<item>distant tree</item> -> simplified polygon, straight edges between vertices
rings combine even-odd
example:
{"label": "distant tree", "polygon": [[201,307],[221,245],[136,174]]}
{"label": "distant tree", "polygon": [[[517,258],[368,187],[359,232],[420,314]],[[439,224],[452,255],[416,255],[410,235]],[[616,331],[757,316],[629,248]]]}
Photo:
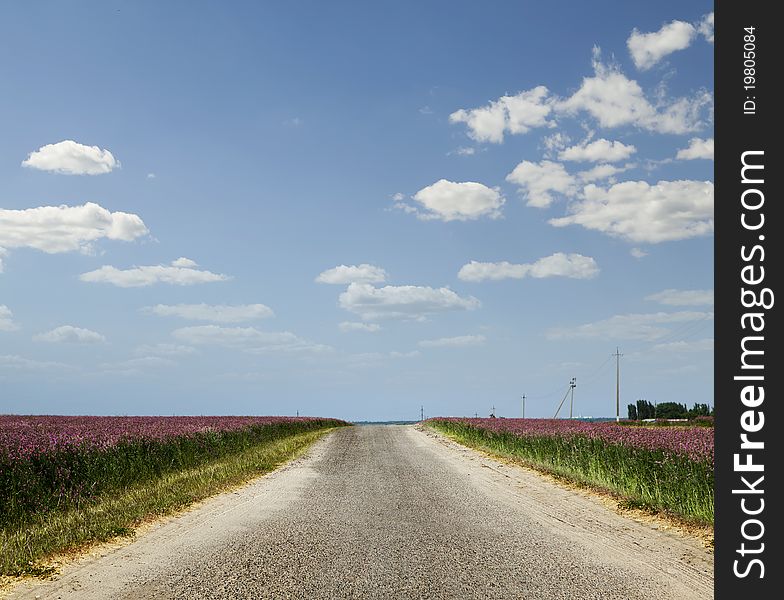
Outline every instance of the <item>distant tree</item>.
{"label": "distant tree", "polygon": [[695,403],[693,407],[689,412],[689,418],[693,418],[701,416],[711,416],[711,411],[710,407],[706,404],[702,403]]}
{"label": "distant tree", "polygon": [[683,419],[688,418],[689,412],[686,405],[673,402],[664,402],[656,405],[656,418],[667,419]]}
{"label": "distant tree", "polygon": [[646,400],[639,399],[636,404],[638,419],[642,420],[655,418],[656,414],[655,413],[656,411],[654,405]]}
{"label": "distant tree", "polygon": [[638,420],[637,409],[635,405],[636,404],[628,404],[628,418],[631,420]]}

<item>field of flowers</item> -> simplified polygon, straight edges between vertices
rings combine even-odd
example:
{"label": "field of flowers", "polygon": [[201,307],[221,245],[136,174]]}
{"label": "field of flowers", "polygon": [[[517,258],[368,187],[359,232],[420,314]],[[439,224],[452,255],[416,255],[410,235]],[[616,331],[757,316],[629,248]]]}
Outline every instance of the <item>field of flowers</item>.
{"label": "field of flowers", "polygon": [[131,486],[158,478],[165,474],[200,466],[220,458],[238,453],[260,443],[299,433],[348,424],[340,420],[302,417],[123,417],[17,416],[0,416],[0,529],[17,528],[49,511],[77,508],[105,494],[126,490]]}
{"label": "field of flowers", "polygon": [[582,483],[600,487],[625,497],[630,504],[661,510],[697,522],[712,524],[714,511],[714,444],[713,429],[708,427],[625,427],[613,422],[594,423],[561,419],[439,418],[427,420],[428,424],[469,445],[517,457],[531,465]]}

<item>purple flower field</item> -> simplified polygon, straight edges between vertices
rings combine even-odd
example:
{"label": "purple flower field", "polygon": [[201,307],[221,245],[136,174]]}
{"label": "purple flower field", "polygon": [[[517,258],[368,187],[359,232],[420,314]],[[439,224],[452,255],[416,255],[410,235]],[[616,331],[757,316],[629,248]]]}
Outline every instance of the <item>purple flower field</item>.
{"label": "purple flower field", "polygon": [[[0,457],[10,461],[28,459],[62,451],[79,449],[85,451],[104,450],[116,446],[119,442],[140,440],[164,441],[179,437],[209,432],[228,432],[241,430],[252,425],[259,426],[288,423],[322,422],[326,420],[314,417],[226,416],[176,416],[172,417],[146,416],[121,417],[115,416],[32,416],[0,415]],[[346,424],[342,421],[326,419],[339,424]]]}
{"label": "purple flower field", "polygon": [[670,513],[705,524],[712,524],[714,513],[714,432],[712,427],[690,426],[628,426],[610,422],[589,422],[561,419],[528,419],[439,417],[428,420],[428,424],[465,444],[520,459],[529,465],[574,481],[608,490],[624,498],[628,503]]}
{"label": "purple flower field", "polygon": [[139,483],[155,481],[164,475],[194,468],[241,453],[269,441],[348,424],[341,420],[305,417],[240,417],[234,416],[162,417],[31,416],[0,415],[0,528],[20,526],[35,515],[82,506],[108,493],[126,490]]}
{"label": "purple flower field", "polygon": [[508,433],[522,437],[533,437],[554,436],[567,438],[582,436],[591,439],[600,439],[609,443],[650,450],[661,450],[685,456],[696,461],[708,460],[712,465],[714,460],[714,429],[706,427],[632,427],[620,426],[614,422],[603,422],[595,423],[575,420],[557,419],[459,418],[449,417],[436,420],[450,422],[461,422],[470,426],[496,433]]}

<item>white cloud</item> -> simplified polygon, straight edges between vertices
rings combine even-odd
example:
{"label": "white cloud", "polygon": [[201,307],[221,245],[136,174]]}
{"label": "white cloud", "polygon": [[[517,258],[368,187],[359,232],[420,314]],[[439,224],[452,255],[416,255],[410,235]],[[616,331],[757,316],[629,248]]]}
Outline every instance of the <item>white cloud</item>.
{"label": "white cloud", "polygon": [[701,91],[692,98],[683,98],[668,100],[662,96],[655,106],[648,100],[637,82],[629,79],[616,67],[601,64],[599,50],[595,47],[593,64],[595,72],[594,76],[584,78],[581,86],[572,96],[556,104],[556,111],[574,115],[584,111],[594,117],[602,127],[609,128],[631,125],[653,132],[680,134],[698,130],[704,126],[700,116],[704,107],[712,105],[712,95],[707,91]]}
{"label": "white cloud", "polygon": [[486,280],[521,279],[527,277],[539,278],[558,277],[565,277],[579,279],[589,279],[595,277],[599,272],[599,268],[593,258],[574,253],[566,254],[560,252],[528,264],[514,264],[505,261],[494,263],[472,261],[461,268],[458,274],[458,278],[464,281],[479,282]]}
{"label": "white cloud", "polygon": [[172,356],[187,355],[196,353],[196,349],[190,346],[166,343],[157,343],[159,344],[147,345],[141,345],[136,348],[134,352],[135,354],[145,356]]}
{"label": "white cloud", "polygon": [[107,340],[104,336],[94,331],[69,325],[64,325],[47,332],[33,336],[33,340],[42,342],[55,343],[74,343],[83,344],[102,343]]}
{"label": "white cloud", "polygon": [[417,344],[421,347],[462,347],[483,345],[486,341],[486,337],[482,335],[464,335],[462,336],[448,337],[430,340],[422,340]]}
{"label": "white cloud", "polygon": [[703,19],[700,22],[697,27],[698,32],[710,43],[714,43],[714,13],[712,12],[705,15]]}
{"label": "white cloud", "polygon": [[276,352],[324,352],[332,350],[329,346],[314,343],[301,338],[290,332],[270,332],[262,331],[252,327],[223,327],[215,325],[207,325],[181,328],[173,332],[174,337],[189,344],[196,345],[208,345],[239,349],[253,353]]}
{"label": "white cloud", "polygon": [[547,158],[554,158],[559,152],[567,147],[571,142],[571,138],[566,134],[562,132],[556,132],[542,138],[542,144],[544,147],[544,156]]}
{"label": "white cloud", "polygon": [[[230,276],[213,273],[209,271],[195,269],[191,267],[172,266],[159,265],[134,267],[129,269],[122,270],[112,266],[103,266],[99,269],[81,274],[78,279],[87,282],[101,282],[110,283],[116,286],[125,288],[132,287],[144,287],[159,283],[165,283],[180,286],[228,280]],[[182,261],[182,258],[174,262]]]}
{"label": "white cloud", "polygon": [[554,124],[546,119],[552,110],[547,88],[543,86],[539,86],[530,90],[522,92],[514,96],[504,96],[484,107],[471,109],[461,109],[452,113],[449,117],[450,123],[465,123],[469,128],[468,136],[477,141],[499,143],[503,141],[505,132],[513,134],[525,134],[533,128],[549,126]]}
{"label": "white cloud", "polygon": [[112,212],[94,203],[87,203],[81,206],[45,206],[20,210],[0,209],[0,248],[18,248],[23,247],[34,248],[47,253],[58,253],[76,251],[91,252],[93,242],[102,238],[114,240],[131,241],[149,233],[141,218],[134,214],[119,212]]}
{"label": "white cloud", "polygon": [[382,268],[365,263],[358,265],[340,265],[331,269],[325,270],[316,277],[315,281],[319,283],[334,284],[338,284],[343,285],[353,283],[380,283],[386,281],[387,275],[386,271]]}
{"label": "white cloud", "polygon": [[714,197],[713,182],[681,180],[677,181],[661,181],[654,186],[642,181],[629,181],[616,184],[607,189],[589,183],[584,189],[584,198],[570,206],[571,215],[553,219],[548,222],[557,227],[575,224],[635,242],[652,243],[685,239],[709,234],[713,231]]}
{"label": "white cloud", "polygon": [[648,296],[644,299],[667,305],[676,306],[712,306],[714,303],[714,292],[712,289],[708,290],[687,290],[667,289],[657,293]]}
{"label": "white cloud", "polygon": [[447,287],[437,288],[418,286],[388,286],[377,288],[367,284],[352,283],[339,297],[339,306],[358,315],[364,320],[393,319],[411,319],[422,320],[428,316],[436,313],[460,310],[473,310],[482,304],[474,297],[463,298]]}
{"label": "white cloud", "polygon": [[697,33],[697,29],[690,23],[675,20],[665,25],[657,32],[641,33],[635,28],[627,41],[627,46],[636,67],[641,70],[648,70],[666,56],[676,51],[685,49],[690,45]]}
{"label": "white cloud", "polygon": [[19,327],[13,320],[13,315],[11,310],[5,305],[0,305],[0,331],[13,331],[19,329]]}
{"label": "white cloud", "polygon": [[471,147],[458,147],[453,153],[462,156],[470,156],[475,154],[475,148]]}
{"label": "white cloud", "polygon": [[695,137],[690,140],[689,147],[678,151],[676,158],[683,160],[703,159],[714,160],[714,138],[703,139]]}
{"label": "white cloud", "polygon": [[340,330],[345,332],[352,331],[375,332],[379,331],[381,328],[379,324],[373,323],[351,322],[346,321],[340,323],[339,326]]}
{"label": "white cloud", "polygon": [[648,252],[645,251],[639,248],[635,247],[630,249],[630,253],[634,258],[639,259],[643,258],[646,256],[648,256]]}
{"label": "white cloud", "polygon": [[580,144],[563,149],[557,157],[562,160],[582,162],[615,162],[629,158],[632,154],[636,152],[636,147],[632,145],[627,145],[617,141],[611,141],[601,138],[593,142]]}
{"label": "white cloud", "polygon": [[120,167],[120,163],[114,157],[110,151],[102,149],[97,146],[87,146],[71,140],[65,140],[60,142],[46,145],[29,154],[28,158],[22,162],[22,166],[40,170],[72,175],[96,175],[110,172],[114,169]]}
{"label": "white cloud", "polygon": [[633,164],[628,164],[621,167],[609,164],[598,164],[588,170],[577,173],[576,177],[586,183],[600,180],[613,178],[614,176],[627,170],[633,167]]}
{"label": "white cloud", "polygon": [[149,172],[151,173],[147,173],[146,178],[149,179],[154,179],[157,177],[155,173]]}
{"label": "white cloud", "polygon": [[620,339],[654,341],[663,337],[673,331],[666,326],[671,324],[713,319],[713,312],[682,311],[671,313],[660,312],[655,313],[616,315],[607,319],[571,327],[562,327],[550,329],[546,334],[549,339],[601,338],[605,340],[615,340]]}
{"label": "white cloud", "polygon": [[210,305],[202,303],[200,304],[189,304],[167,305],[160,304],[143,308],[143,312],[165,317],[172,316],[190,320],[205,321],[220,323],[236,323],[267,318],[274,316],[273,310],[262,304],[236,305]]}
{"label": "white cloud", "polygon": [[171,262],[172,266],[179,267],[193,268],[198,266],[198,263],[190,259],[183,257],[181,257]]}
{"label": "white cloud", "polygon": [[516,166],[512,172],[506,176],[506,180],[519,186],[521,194],[526,201],[528,206],[543,208],[549,207],[555,199],[550,192],[557,192],[568,196],[574,194],[577,189],[574,177],[567,173],[562,164],[546,160],[536,163],[525,160]]}
{"label": "white cloud", "polygon": [[8,255],[7,250],[1,247],[0,248],[0,273],[1,275],[4,271],[4,267],[5,267],[3,259]]}
{"label": "white cloud", "polygon": [[501,208],[505,201],[498,188],[490,188],[480,183],[472,182],[453,182],[442,179],[420,190],[413,196],[413,200],[419,203],[424,210],[399,202],[396,207],[408,212],[416,213],[419,218],[424,220],[461,221],[475,220],[484,217],[495,219],[501,216]]}

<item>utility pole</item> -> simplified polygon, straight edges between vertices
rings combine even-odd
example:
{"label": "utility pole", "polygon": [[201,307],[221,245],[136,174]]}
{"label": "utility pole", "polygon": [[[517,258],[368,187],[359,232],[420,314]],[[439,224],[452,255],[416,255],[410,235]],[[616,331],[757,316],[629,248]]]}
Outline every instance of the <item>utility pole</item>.
{"label": "utility pole", "polygon": [[522,417],[524,420],[525,416],[525,405],[526,395],[524,394],[521,399],[522,401]]}
{"label": "utility pole", "polygon": [[619,347],[616,347],[616,353],[611,356],[616,356],[616,422],[619,422],[620,418],[619,386],[620,376],[619,360],[622,355],[619,351]]}
{"label": "utility pole", "polygon": [[571,395],[570,402],[570,413],[569,418],[572,419],[573,417],[573,405],[574,389],[576,386],[576,377],[573,377],[570,382],[570,391]]}

